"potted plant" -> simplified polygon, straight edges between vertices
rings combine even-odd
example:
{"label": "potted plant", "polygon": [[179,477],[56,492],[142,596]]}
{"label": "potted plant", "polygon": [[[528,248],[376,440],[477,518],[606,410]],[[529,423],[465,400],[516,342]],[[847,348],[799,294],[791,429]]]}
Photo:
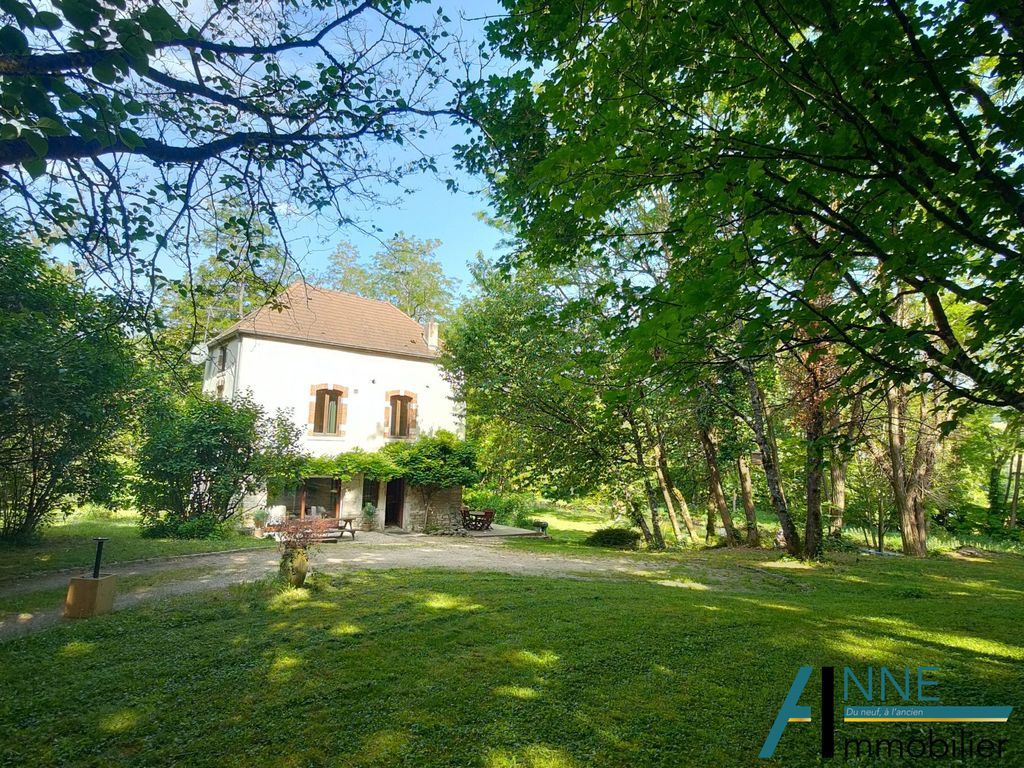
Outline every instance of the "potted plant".
{"label": "potted plant", "polygon": [[309,570],[309,555],[319,542],[325,524],[332,522],[325,520],[306,521],[294,520],[283,525],[279,535],[279,548],[281,552],[280,575],[293,587],[302,587]]}
{"label": "potted plant", "polygon": [[259,509],[252,513],[252,519],[254,527],[254,536],[258,538],[263,538],[264,530],[269,514],[266,509]]}
{"label": "potted plant", "polygon": [[362,508],[362,514],[361,531],[370,531],[374,530],[376,521],[376,506],[370,502],[366,502]]}

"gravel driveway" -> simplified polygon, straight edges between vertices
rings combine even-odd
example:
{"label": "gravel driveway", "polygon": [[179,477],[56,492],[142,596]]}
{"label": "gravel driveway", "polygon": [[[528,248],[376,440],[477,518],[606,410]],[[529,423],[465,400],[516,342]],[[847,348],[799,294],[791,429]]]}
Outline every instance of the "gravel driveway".
{"label": "gravel driveway", "polygon": [[[656,571],[659,565],[631,559],[610,557],[578,558],[555,554],[549,555],[504,548],[500,541],[418,535],[398,535],[363,532],[355,540],[322,545],[312,558],[313,569],[330,573],[348,570],[408,568],[438,568],[568,577],[636,575]],[[165,572],[171,578],[173,571],[188,569],[188,575],[180,579],[170,578],[156,586],[121,591],[116,598],[115,611],[127,608],[147,600],[219,588],[264,577],[277,570],[279,555],[273,548],[226,553],[185,556],[116,565],[104,570],[126,578]],[[51,626],[61,621],[60,609],[32,613],[0,614],[0,641]],[[69,572],[54,574],[0,583],[0,598],[60,588],[67,584]]]}

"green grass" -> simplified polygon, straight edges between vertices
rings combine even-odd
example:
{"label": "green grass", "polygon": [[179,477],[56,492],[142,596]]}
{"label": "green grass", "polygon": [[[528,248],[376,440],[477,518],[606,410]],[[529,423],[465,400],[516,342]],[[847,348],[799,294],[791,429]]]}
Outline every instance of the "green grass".
{"label": "green grass", "polygon": [[104,562],[110,564],[150,558],[252,547],[274,546],[273,542],[239,534],[231,534],[219,539],[201,540],[149,539],[141,538],[137,515],[133,513],[110,513],[109,519],[101,519],[83,512],[71,515],[67,520],[46,528],[39,543],[25,546],[0,545],[0,581],[28,574],[71,568],[91,569],[95,551],[94,537],[107,537],[111,540],[104,544]]}
{"label": "green grass", "polygon": [[[645,558],[678,559],[679,554],[704,548],[703,538],[696,545],[691,544],[684,529],[681,545],[676,545],[669,522],[665,516],[661,517],[662,530],[669,546],[668,552],[656,552],[642,550],[633,553],[587,546],[582,541],[596,529],[615,526],[628,527],[627,521],[613,522],[609,515],[597,510],[559,507],[549,507],[539,518],[549,522],[548,539],[528,538],[510,539],[504,544],[512,548],[533,552],[585,557],[631,555]],[[1024,554],[1024,543],[986,536],[955,535],[933,525],[929,535],[929,551],[933,553],[948,553],[965,546],[994,552]],[[761,530],[762,546],[770,546],[778,529],[778,521],[770,514],[759,514],[758,523]],[[861,528],[846,528],[843,538],[846,542],[857,547],[868,548]],[[898,531],[888,531],[884,538],[886,551],[901,552],[901,539]],[[699,535],[704,536],[704,520],[697,520]]]}
{"label": "green grass", "polygon": [[[483,768],[582,768],[586,766],[817,766],[818,724],[790,724],[772,762],[755,757],[799,666],[933,665],[944,705],[1024,705],[1024,560],[1011,554],[969,559],[939,556],[921,561],[841,555],[825,565],[807,566],[761,551],[698,551],[635,577],[589,580],[423,571],[360,573],[337,578],[320,590],[287,590],[264,584],[162,602],[0,644],[0,764],[47,766],[479,766]],[[981,724],[970,730],[1009,739],[1009,751],[999,766],[1024,765],[1024,726],[1018,710],[1008,725]],[[915,733],[915,726],[840,725],[837,739]],[[817,674],[802,700],[817,707]],[[955,732],[955,726],[937,725],[935,732]]]}
{"label": "green grass", "polygon": [[[0,594],[0,621],[8,619],[10,614],[34,613],[62,609],[68,589],[67,584],[57,587],[21,592],[14,594]],[[185,567],[185,568],[165,570],[131,576],[119,576],[117,582],[118,592],[122,594],[139,589],[151,589],[166,584],[200,577],[208,573],[210,569],[203,567]]]}

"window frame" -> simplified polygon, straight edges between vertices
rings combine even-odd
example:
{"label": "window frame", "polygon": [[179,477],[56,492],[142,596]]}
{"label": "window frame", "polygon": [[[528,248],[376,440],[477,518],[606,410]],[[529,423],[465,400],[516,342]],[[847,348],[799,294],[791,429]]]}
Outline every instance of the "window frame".
{"label": "window frame", "polygon": [[[316,385],[310,389],[312,396],[310,408],[309,435],[323,437],[336,437],[344,435],[344,428],[347,416],[347,406],[345,402],[348,395],[347,388],[335,385]],[[333,429],[328,429],[331,425],[333,420]]]}
{"label": "window frame", "polygon": [[390,414],[389,437],[398,438],[408,438],[412,436],[413,424],[412,411],[414,400],[412,396],[404,394],[392,394],[389,399]]}

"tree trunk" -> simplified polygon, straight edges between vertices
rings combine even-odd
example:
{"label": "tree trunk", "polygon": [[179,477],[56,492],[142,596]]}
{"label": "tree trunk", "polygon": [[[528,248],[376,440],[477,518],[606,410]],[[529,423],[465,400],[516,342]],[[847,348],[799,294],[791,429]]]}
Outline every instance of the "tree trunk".
{"label": "tree trunk", "polygon": [[766,424],[767,415],[763,396],[749,364],[744,361],[738,364],[746,380],[751,400],[752,426],[756,442],[762,457],[762,461],[773,509],[778,517],[785,542],[787,553],[795,557],[801,556],[801,544],[798,533],[789,511],[778,468],[777,455],[769,439]]}
{"label": "tree trunk", "polygon": [[[671,491],[671,482],[668,477],[668,469],[664,454],[664,443],[662,430],[658,428],[656,440],[651,436],[654,445],[655,465],[656,475],[676,542],[681,542],[682,536],[675,510],[674,502]],[[648,426],[648,433],[650,436],[650,430]]]}
{"label": "tree trunk", "polygon": [[807,558],[819,558],[822,553],[822,493],[824,458],[823,440],[825,415],[819,404],[813,404],[805,432],[806,442],[806,494],[807,508],[804,551]]}
{"label": "tree trunk", "polygon": [[679,505],[680,511],[687,529],[690,538],[693,542],[697,542],[697,532],[695,523],[690,513],[688,504],[685,497],[679,489],[672,482],[670,476],[666,476],[668,481],[670,490]]}
{"label": "tree trunk", "polygon": [[639,503],[631,499],[629,502],[629,510],[634,522],[640,527],[645,543],[650,547],[652,543],[653,539],[651,532]]}
{"label": "tree trunk", "polygon": [[651,530],[653,541],[652,548],[661,550],[665,548],[665,544],[658,517],[658,505],[657,494],[648,476],[644,476],[644,485],[651,517]]}
{"label": "tree trunk", "polygon": [[707,512],[706,516],[705,537],[705,543],[709,545],[717,543],[716,506],[712,498],[709,495],[706,505]]}
{"label": "tree trunk", "polygon": [[[1013,495],[1010,504],[1008,525],[1011,530],[1015,529],[1017,525],[1017,516],[1020,490],[1022,469],[1022,463],[1024,463],[1024,454],[1018,454],[1017,459],[1016,470],[1013,483]],[[1012,465],[1012,456],[1011,458],[1011,467]]]}
{"label": "tree trunk", "polygon": [[751,477],[745,456],[741,455],[737,458],[737,470],[742,500],[746,518],[746,546],[758,547],[760,543]]}
{"label": "tree trunk", "polygon": [[877,504],[877,551],[881,554],[884,550],[885,517],[884,512],[884,504],[880,499]]}
{"label": "tree trunk", "polygon": [[[927,554],[927,548],[924,528],[919,525],[919,512],[916,501],[917,491],[913,484],[913,479],[908,475],[904,460],[907,402],[905,390],[901,387],[889,387],[886,396],[887,417],[886,424],[888,458],[890,470],[889,477],[899,518],[902,544],[904,554],[919,557]],[[921,450],[922,446],[918,444],[915,455]]]}
{"label": "tree trunk", "polygon": [[[1010,500],[1010,496],[1013,484],[1014,474],[1014,458],[1016,455],[1017,446],[1015,444],[1010,454],[1009,466],[1008,466],[1006,482],[1001,508],[998,512],[1006,510]],[[1001,476],[1001,466],[1000,468],[1000,478]]]}
{"label": "tree trunk", "polygon": [[830,535],[840,537],[844,525],[844,520],[846,500],[846,484],[847,462],[842,460],[834,450],[830,464],[830,520],[829,529]]}
{"label": "tree trunk", "polygon": [[[699,430],[700,438],[704,451],[709,474],[709,482],[712,502],[722,520],[726,533],[727,544],[731,546],[737,544],[738,536],[724,495],[717,455],[717,447],[714,438],[708,429],[701,427]],[[711,527],[711,518],[709,514],[709,536],[714,536],[715,532]]]}
{"label": "tree trunk", "polygon": [[637,466],[642,476],[644,488],[651,516],[651,532],[652,540],[648,545],[656,549],[664,549],[665,546],[658,519],[657,500],[657,494],[650,481],[649,468],[646,463],[645,452],[639,431],[631,413],[626,419],[630,426],[634,445]]}

